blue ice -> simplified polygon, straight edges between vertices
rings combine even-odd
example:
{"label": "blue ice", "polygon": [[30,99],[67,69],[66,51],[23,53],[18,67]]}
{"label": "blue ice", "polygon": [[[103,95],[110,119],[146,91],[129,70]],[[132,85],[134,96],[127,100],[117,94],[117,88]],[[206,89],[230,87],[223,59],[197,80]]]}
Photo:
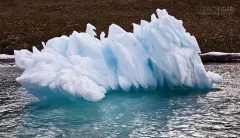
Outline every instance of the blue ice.
{"label": "blue ice", "polygon": [[183,22],[168,14],[166,10],[157,9],[157,15],[152,14],[150,22],[143,20],[138,24],[133,24],[133,32],[127,32],[117,25],[113,23],[109,28],[108,36],[106,37],[104,32],[100,34],[100,39],[96,38],[95,28],[92,24],[87,24],[86,32],[79,33],[75,31],[69,36],[56,37],[42,44],[44,48],[40,51],[33,46],[32,52],[25,50],[15,51],[15,60],[18,67],[24,70],[23,74],[16,79],[21,85],[34,95],[40,98],[51,98],[65,96],[72,98],[77,97],[81,97],[90,101],[98,101],[104,98],[106,93],[113,90],[131,91],[133,89],[137,90],[140,89],[144,90],[167,89],[173,90],[178,89],[186,90],[191,89],[211,89],[214,83],[221,83],[222,79],[221,76],[212,72],[206,72],[199,55],[200,51],[196,38],[188,33],[183,26]]}

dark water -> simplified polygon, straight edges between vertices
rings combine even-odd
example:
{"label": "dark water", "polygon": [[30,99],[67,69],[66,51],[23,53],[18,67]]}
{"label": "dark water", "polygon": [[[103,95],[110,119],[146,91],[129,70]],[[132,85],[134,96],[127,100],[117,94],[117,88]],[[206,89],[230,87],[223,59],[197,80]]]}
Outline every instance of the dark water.
{"label": "dark water", "polygon": [[0,67],[0,137],[68,137],[122,137],[204,137],[240,137],[240,64],[234,63],[227,64],[212,64],[206,65],[206,69],[219,73],[224,77],[224,84],[213,86],[217,89],[208,93],[193,93],[186,95],[182,95],[167,97],[162,96],[158,92],[146,93],[116,93],[108,94],[104,100],[96,103],[87,102],[82,100],[71,102],[62,100],[45,102],[39,101],[30,95],[15,82],[15,78],[20,74],[20,71],[13,67]]}

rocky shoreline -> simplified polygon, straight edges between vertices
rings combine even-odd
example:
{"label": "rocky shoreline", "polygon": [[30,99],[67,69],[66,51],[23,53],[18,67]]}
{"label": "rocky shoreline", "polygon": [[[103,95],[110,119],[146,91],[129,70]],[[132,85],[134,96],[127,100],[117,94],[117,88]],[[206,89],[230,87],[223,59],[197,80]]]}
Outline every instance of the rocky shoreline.
{"label": "rocky shoreline", "polygon": [[13,54],[13,50],[27,49],[31,50],[32,46],[36,46],[38,49],[42,49],[41,41],[45,42],[51,38],[63,35],[70,35],[74,30],[79,31],[85,31],[86,24],[90,23],[96,26],[98,35],[103,31],[107,33],[108,31],[108,26],[113,23],[117,24],[127,31],[132,31],[132,23],[139,23],[142,19],[150,21],[150,16],[158,8],[167,10],[169,14],[183,21],[183,24],[187,31],[191,34],[195,36],[203,53],[212,51],[235,52],[240,52],[240,12],[239,8],[240,1],[232,0],[207,0],[180,0],[129,0],[124,1],[116,0],[106,0],[102,1],[88,0],[89,1],[82,0],[78,1],[74,0],[70,0],[66,1],[62,0],[55,1],[43,0],[19,0],[17,1],[0,1],[0,53]]}
{"label": "rocky shoreline", "polygon": [[202,60],[203,63],[220,62],[240,62],[240,53],[230,53],[214,52],[210,52],[208,53],[200,54],[200,56]]}
{"label": "rocky shoreline", "polygon": [[4,66],[9,66],[10,65],[11,66],[15,64],[15,62],[14,55],[12,55],[0,54],[0,67],[1,65]]}

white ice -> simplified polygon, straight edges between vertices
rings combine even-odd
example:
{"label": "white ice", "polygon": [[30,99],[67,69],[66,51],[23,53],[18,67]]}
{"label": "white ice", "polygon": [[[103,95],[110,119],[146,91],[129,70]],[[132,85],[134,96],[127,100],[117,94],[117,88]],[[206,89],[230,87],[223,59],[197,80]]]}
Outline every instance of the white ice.
{"label": "white ice", "polygon": [[0,59],[13,59],[14,57],[14,55],[1,54],[0,55]]}
{"label": "white ice", "polygon": [[108,36],[106,38],[105,33],[101,33],[100,39],[96,39],[95,27],[90,24],[87,25],[86,33],[84,32],[79,33],[74,31],[69,37],[67,36],[56,37],[50,40],[45,44],[43,43],[44,48],[40,51],[33,46],[33,53],[26,50],[15,51],[16,66],[25,70],[21,76],[16,79],[21,85],[34,95],[40,98],[53,98],[67,96],[71,98],[80,97],[90,101],[98,101],[105,97],[106,92],[114,90],[126,91],[137,90],[143,90],[168,89],[172,90],[179,89],[187,90],[188,89],[208,89],[212,88],[213,83],[220,83],[222,80],[221,76],[212,72],[206,72],[199,56],[200,50],[195,37],[186,32],[182,21],[176,19],[172,16],[168,15],[167,11],[157,9],[157,17],[154,13],[151,17],[151,22],[142,20],[140,24],[133,24],[134,29],[133,33],[127,32],[115,24],[112,24],[109,28]]}
{"label": "white ice", "polygon": [[228,56],[226,55],[236,56],[240,57],[240,53],[232,53],[218,52],[207,52],[209,53],[200,54],[203,56],[207,55],[216,56]]}

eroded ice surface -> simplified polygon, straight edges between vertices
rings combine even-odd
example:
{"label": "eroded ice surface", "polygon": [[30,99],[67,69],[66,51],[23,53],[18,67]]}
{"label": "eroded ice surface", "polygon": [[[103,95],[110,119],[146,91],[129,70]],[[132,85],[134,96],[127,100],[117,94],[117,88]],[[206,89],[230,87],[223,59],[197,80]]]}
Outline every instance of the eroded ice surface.
{"label": "eroded ice surface", "polygon": [[16,66],[25,70],[23,74],[16,80],[31,93],[40,98],[47,97],[53,98],[57,97],[68,96],[72,98],[77,97],[82,97],[87,100],[92,101],[98,101],[102,99],[107,91],[116,90],[121,90],[126,91],[142,89],[143,90],[148,90],[165,88],[172,89],[207,89],[212,88],[213,83],[219,83],[223,80],[219,75],[211,72],[206,72],[199,56],[200,50],[197,42],[194,36],[192,36],[184,29],[182,21],[176,19],[172,16],[168,15],[167,11],[157,9],[157,18],[154,13],[151,17],[151,22],[142,20],[140,25],[133,24],[134,29],[133,33],[127,32],[117,25],[113,24],[109,27],[108,38],[103,32],[100,36],[100,40],[96,38],[95,27],[89,24],[87,26],[86,32],[79,33],[74,31],[69,37],[65,36],[53,38],[45,44],[43,43],[44,48],[40,51],[33,46],[33,53],[26,50],[15,51]]}

